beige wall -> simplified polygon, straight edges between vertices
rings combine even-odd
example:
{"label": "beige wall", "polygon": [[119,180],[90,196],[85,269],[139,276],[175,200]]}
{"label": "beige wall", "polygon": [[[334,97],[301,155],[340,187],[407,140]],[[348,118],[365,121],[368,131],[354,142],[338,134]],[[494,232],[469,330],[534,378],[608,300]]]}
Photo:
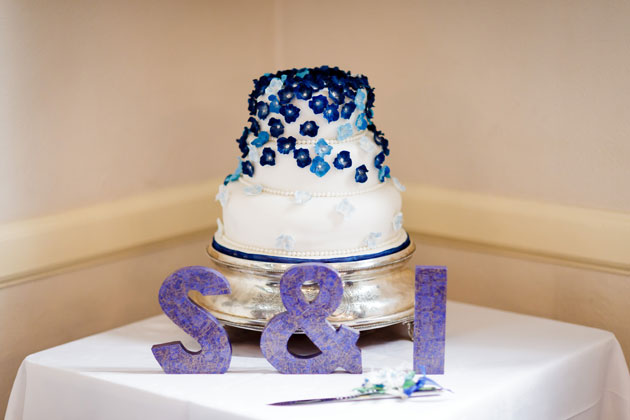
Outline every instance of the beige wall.
{"label": "beige wall", "polygon": [[236,165],[234,142],[246,120],[246,101],[253,79],[273,67],[273,6],[264,2],[156,1],[89,1],[65,0],[44,2],[15,0],[0,2],[0,56],[1,86],[9,92],[0,101],[0,222],[42,215],[164,187],[203,180],[232,170]]}
{"label": "beige wall", "polygon": [[[0,223],[30,218],[225,174],[236,164],[236,139],[246,119],[246,99],[253,77],[276,68],[329,64],[367,74],[376,90],[376,122],[392,141],[392,164],[395,174],[406,182],[630,213],[630,48],[630,3],[625,1],[443,2],[267,2],[31,1],[0,1],[0,78],[0,102]],[[135,253],[0,289],[0,414],[18,363],[28,353],[160,312],[154,294],[165,275],[181,265],[204,263],[203,248],[207,237],[197,238]],[[449,265],[450,298],[613,330],[629,355],[630,330],[623,321],[629,319],[630,277],[538,261],[516,254],[504,255],[494,250],[461,248],[461,244],[420,239],[415,262]]]}

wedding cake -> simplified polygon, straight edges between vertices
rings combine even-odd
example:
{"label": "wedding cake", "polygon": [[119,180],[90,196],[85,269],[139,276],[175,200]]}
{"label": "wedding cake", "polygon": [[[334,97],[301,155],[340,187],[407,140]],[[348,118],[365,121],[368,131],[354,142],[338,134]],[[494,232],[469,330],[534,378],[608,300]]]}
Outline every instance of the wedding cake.
{"label": "wedding cake", "polygon": [[240,153],[236,170],[227,176],[216,197],[221,204],[223,212],[211,245],[217,251],[236,258],[268,262],[295,263],[310,261],[335,262],[358,261],[390,255],[410,246],[410,240],[402,225],[401,194],[404,188],[392,174],[386,160],[390,153],[389,142],[373,123],[374,92],[365,76],[327,67],[293,69],[265,75],[254,81],[254,89],[248,99],[249,120],[237,142]]}

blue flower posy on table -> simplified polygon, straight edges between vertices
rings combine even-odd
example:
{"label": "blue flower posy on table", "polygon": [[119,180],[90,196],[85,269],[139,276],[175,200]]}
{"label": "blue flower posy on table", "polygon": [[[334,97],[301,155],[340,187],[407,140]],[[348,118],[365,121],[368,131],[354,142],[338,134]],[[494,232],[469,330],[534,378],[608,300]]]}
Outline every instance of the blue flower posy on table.
{"label": "blue flower posy on table", "polygon": [[361,386],[355,389],[353,394],[342,396],[286,401],[272,403],[269,405],[280,406],[302,405],[329,402],[352,401],[358,401],[393,398],[399,398],[404,400],[408,398],[439,396],[446,392],[452,393],[452,391],[442,386],[427,376],[424,370],[419,374],[413,371],[389,369],[375,370],[366,376]]}

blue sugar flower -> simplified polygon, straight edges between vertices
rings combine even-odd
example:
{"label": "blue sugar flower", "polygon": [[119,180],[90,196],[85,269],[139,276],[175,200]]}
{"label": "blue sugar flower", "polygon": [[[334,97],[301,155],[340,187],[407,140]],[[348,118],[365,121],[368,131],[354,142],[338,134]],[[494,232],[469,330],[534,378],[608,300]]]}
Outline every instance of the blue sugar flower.
{"label": "blue sugar flower", "polygon": [[253,140],[251,144],[257,147],[261,147],[262,146],[269,141],[269,134],[270,133],[262,131],[255,140]]}
{"label": "blue sugar flower", "polygon": [[309,150],[304,148],[299,148],[301,149],[295,149],[293,153],[299,167],[303,168],[311,164],[312,161],[310,157]]}
{"label": "blue sugar flower", "polygon": [[294,92],[289,88],[284,88],[279,91],[278,92],[278,96],[280,104],[285,105],[283,104],[288,104],[294,97]]}
{"label": "blue sugar flower", "polygon": [[365,165],[362,165],[356,168],[355,177],[355,181],[359,183],[364,183],[366,182],[368,178],[367,176],[367,172],[369,172]]}
{"label": "blue sugar flower", "polygon": [[315,137],[317,135],[319,126],[313,121],[307,121],[300,125],[300,134],[303,136]]}
{"label": "blue sugar flower", "polygon": [[341,151],[341,152],[337,154],[336,158],[334,160],[333,164],[337,169],[342,170],[346,168],[348,168],[352,166],[352,161],[350,157],[350,153],[347,151]]}
{"label": "blue sugar flower", "polygon": [[347,85],[344,88],[344,95],[353,101],[355,99],[356,93],[351,86]]}
{"label": "blue sugar flower", "polygon": [[274,166],[275,164],[275,152],[270,148],[266,146],[263,150],[260,160],[261,167],[266,165],[270,166]]}
{"label": "blue sugar flower", "polygon": [[261,101],[257,103],[256,108],[258,117],[262,120],[266,119],[270,111],[269,106],[267,103]]}
{"label": "blue sugar flower", "polygon": [[224,181],[224,185],[226,185],[230,182],[232,182],[238,180],[242,174],[242,165],[240,159],[238,164],[236,169],[235,169],[234,173],[230,174],[226,177]]}
{"label": "blue sugar flower", "polygon": [[343,89],[337,86],[328,86],[328,95],[331,99],[333,103],[339,105],[343,103],[345,98],[343,91]]}
{"label": "blue sugar flower", "polygon": [[349,102],[349,103],[344,104],[341,109],[341,117],[345,119],[349,119],[356,108],[356,106],[353,102]]}
{"label": "blue sugar flower", "polygon": [[281,137],[277,140],[277,148],[279,153],[284,154],[288,154],[293,150],[295,149],[296,141],[296,139],[292,136],[287,137],[289,138]]}
{"label": "blue sugar flower", "polygon": [[326,97],[322,95],[317,95],[312,98],[309,102],[309,106],[313,111],[315,114],[319,114],[323,112],[327,106],[328,102]]}
{"label": "blue sugar flower", "polygon": [[383,163],[385,159],[385,154],[382,152],[381,152],[375,156],[374,163],[376,168],[379,169],[381,168]]}
{"label": "blue sugar flower", "polygon": [[271,117],[269,121],[270,135],[277,138],[284,133],[284,127],[282,123],[279,119]]}
{"label": "blue sugar flower", "polygon": [[239,149],[242,153],[242,157],[246,157],[249,152],[249,148],[247,143],[247,139],[249,135],[249,128],[245,127],[240,138],[236,139],[236,141],[238,144]]}
{"label": "blue sugar flower", "polygon": [[332,146],[330,146],[323,138],[318,140],[318,141],[315,145],[314,149],[317,156],[323,157],[330,154],[332,150]]}
{"label": "blue sugar flower", "polygon": [[253,134],[257,136],[258,135],[260,130],[260,126],[258,122],[255,117],[250,117],[248,120],[249,123],[250,121],[250,125],[249,129]]}
{"label": "blue sugar flower", "polygon": [[368,126],[366,118],[365,113],[362,113],[358,115],[355,124],[358,130],[363,130]]}
{"label": "blue sugar flower", "polygon": [[321,177],[325,175],[330,169],[330,165],[320,156],[316,156],[312,161],[312,163],[310,167],[310,171],[319,177]]}
{"label": "blue sugar flower", "polygon": [[242,173],[251,177],[253,176],[254,172],[254,168],[251,162],[249,161],[242,161],[241,164],[242,169]]}
{"label": "blue sugar flower", "polygon": [[299,116],[300,112],[299,108],[291,104],[286,104],[288,105],[283,105],[280,109],[280,114],[284,116],[286,123],[291,123],[297,120]]}
{"label": "blue sugar flower", "polygon": [[269,106],[270,112],[277,113],[279,113],[280,109],[280,104],[277,96],[275,95],[270,95],[269,98],[270,102]]}
{"label": "blue sugar flower", "polygon": [[342,141],[352,136],[353,132],[352,127],[350,123],[346,123],[338,127],[337,132],[337,139],[341,141]]}
{"label": "blue sugar flower", "polygon": [[303,69],[297,73],[296,72],[296,76],[302,78],[309,74],[309,70],[307,69]]}
{"label": "blue sugar flower", "polygon": [[380,168],[378,176],[380,182],[384,182],[385,178],[389,178],[390,176],[390,169],[388,166],[384,166]]}
{"label": "blue sugar flower", "polygon": [[324,109],[323,115],[324,117],[329,123],[335,121],[339,119],[339,113],[336,105],[332,104],[328,106]]}
{"label": "blue sugar flower", "polygon": [[309,100],[312,96],[313,91],[312,89],[308,84],[303,82],[304,83],[300,83],[300,84],[296,90],[296,94],[297,98],[304,100]]}
{"label": "blue sugar flower", "polygon": [[357,91],[354,102],[358,110],[363,110],[365,109],[366,97],[366,93],[365,89],[362,88]]}

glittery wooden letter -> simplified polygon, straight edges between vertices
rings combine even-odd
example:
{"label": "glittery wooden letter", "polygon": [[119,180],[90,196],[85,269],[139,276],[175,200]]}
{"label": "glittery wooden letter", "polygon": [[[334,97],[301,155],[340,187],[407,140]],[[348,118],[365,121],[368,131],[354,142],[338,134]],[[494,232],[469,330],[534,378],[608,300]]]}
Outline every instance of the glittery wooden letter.
{"label": "glittery wooden letter", "polygon": [[414,331],[414,371],[421,372],[421,366],[425,366],[427,374],[444,374],[444,368],[446,299],[447,271],[446,267],[434,266],[416,266],[415,285],[415,308]]}
{"label": "glittery wooden letter", "polygon": [[231,290],[227,280],[220,272],[201,266],[193,266],[179,269],[168,277],[163,283],[159,291],[159,302],[165,314],[178,326],[191,336],[196,339],[201,346],[201,350],[197,352],[191,352],[184,347],[181,342],[172,342],[154,345],[151,350],[165,373],[224,373],[230,365],[232,349],[226,331],[218,322],[215,317],[192,302],[188,296],[189,291],[195,290],[204,295],[212,295],[229,294]]}
{"label": "glittery wooden letter", "polygon": [[[280,281],[280,292],[282,301],[287,310],[274,316],[265,327],[261,337],[261,350],[266,359],[281,373],[296,374],[317,374],[332,373],[338,366],[351,373],[362,373],[361,351],[356,344],[359,336],[358,332],[343,325],[337,330],[326,320],[342,302],[343,286],[338,273],[324,264],[318,263],[306,263],[293,266],[284,273]],[[309,356],[299,356],[292,353],[287,349],[288,340],[300,327],[311,341],[320,349],[321,353]],[[318,283],[319,293],[315,300],[309,303],[302,294],[301,285],[307,281]]]}

